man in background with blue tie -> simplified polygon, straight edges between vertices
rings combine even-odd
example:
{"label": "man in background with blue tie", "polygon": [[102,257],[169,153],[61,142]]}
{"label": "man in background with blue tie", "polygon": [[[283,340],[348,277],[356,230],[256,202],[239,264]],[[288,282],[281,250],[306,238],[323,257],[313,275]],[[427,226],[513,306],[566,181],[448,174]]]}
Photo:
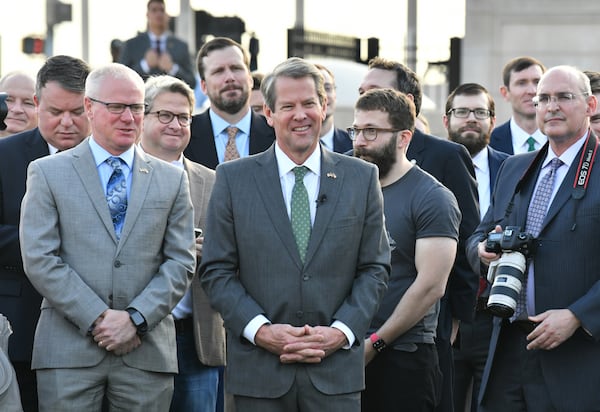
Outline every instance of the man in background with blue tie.
{"label": "man in background with blue tie", "polygon": [[[548,143],[540,151],[508,157],[499,170],[490,208],[468,244],[467,251],[474,268],[480,261],[486,266],[500,255],[486,250],[486,238],[491,230],[499,231],[509,226],[517,226],[534,237],[532,251],[523,270],[523,279],[512,316],[502,319],[496,316],[479,395],[479,411],[593,411],[600,405],[600,393],[597,389],[600,381],[600,258],[597,252],[600,247],[600,168],[595,155],[598,145],[596,137],[589,129],[589,117],[596,111],[597,99],[591,93],[589,80],[581,71],[569,66],[558,66],[550,69],[541,77],[534,100],[538,125],[548,138]],[[492,287],[490,298],[496,293]]]}
{"label": "man in background with blue tie", "polygon": [[120,64],[112,64],[92,71],[86,82],[84,106],[93,130],[91,136],[74,149],[35,161],[30,166],[21,216],[20,236],[25,273],[44,298],[34,341],[32,368],[37,371],[40,411],[67,411],[100,410],[103,397],[107,399],[110,410],[147,411],[168,411],[173,390],[173,374],[177,372],[175,333],[171,311],[183,295],[194,272],[195,258],[192,208],[187,177],[184,171],[139,152],[134,145],[140,135],[144,111],[144,82],[134,71]]}
{"label": "man in background with blue tie", "polygon": [[149,0],[147,4],[147,30],[126,41],[123,45],[120,53],[119,62],[132,68],[145,79],[150,76],[168,74],[183,80],[193,89],[197,85],[188,44],[169,31],[169,16],[166,11],[165,0]]}

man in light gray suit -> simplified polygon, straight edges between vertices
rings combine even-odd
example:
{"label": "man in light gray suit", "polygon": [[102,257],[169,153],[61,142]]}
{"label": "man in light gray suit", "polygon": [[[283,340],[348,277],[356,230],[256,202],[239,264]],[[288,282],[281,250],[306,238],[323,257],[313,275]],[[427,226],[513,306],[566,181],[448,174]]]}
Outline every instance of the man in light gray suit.
{"label": "man in light gray suit", "polygon": [[375,167],[360,160],[325,150],[319,143],[320,127],[326,112],[326,99],[322,75],[314,65],[298,58],[290,58],[276,67],[261,85],[266,103],[265,117],[276,132],[276,143],[263,153],[220,164],[208,209],[206,233],[201,270],[201,282],[214,306],[223,316],[227,333],[226,389],[234,395],[237,411],[360,411],[360,392],[364,387],[364,338],[370,321],[386,289],[389,273],[390,249],[383,222],[382,196]]}
{"label": "man in light gray suit", "polygon": [[[114,63],[95,70],[87,77],[84,105],[92,127],[92,135],[76,148],[32,162],[28,170],[27,188],[22,207],[20,236],[25,272],[44,298],[34,341],[32,367],[37,370],[40,411],[69,411],[100,410],[103,397],[107,399],[110,410],[145,411],[164,411],[168,409],[173,391],[173,374],[177,372],[175,333],[171,311],[183,295],[194,273],[195,263],[192,208],[187,177],[183,171],[138,151],[134,145],[140,134],[144,110],[144,84],[139,75],[125,66]],[[117,211],[109,201],[121,206]]]}
{"label": "man in light gray suit", "polygon": [[[172,312],[175,320],[179,373],[175,377],[174,393],[170,411],[194,412],[215,411],[217,403],[217,391],[219,380],[219,366],[225,366],[225,332],[221,316],[211,307],[198,279],[194,278],[191,286]],[[190,139],[190,124],[194,107],[194,91],[182,81],[171,76],[165,75],[150,78],[146,81],[144,130],[140,142],[140,148],[145,152],[186,170],[190,185],[190,193],[194,210],[194,226],[200,230],[206,226],[206,211],[215,178],[215,171],[183,157],[183,152]],[[196,239],[196,255],[199,260],[202,256],[203,236],[199,233]]]}

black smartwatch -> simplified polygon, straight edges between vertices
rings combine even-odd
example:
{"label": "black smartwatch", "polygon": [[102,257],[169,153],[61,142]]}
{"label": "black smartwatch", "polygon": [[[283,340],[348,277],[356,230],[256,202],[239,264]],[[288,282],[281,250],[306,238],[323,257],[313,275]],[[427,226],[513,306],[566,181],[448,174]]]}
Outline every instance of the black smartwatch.
{"label": "black smartwatch", "polygon": [[128,308],[125,310],[129,313],[130,319],[137,330],[137,335],[142,338],[148,331],[147,323],[143,315],[137,310],[133,308]]}
{"label": "black smartwatch", "polygon": [[379,337],[376,333],[374,333],[370,335],[370,340],[374,349],[379,353],[381,353],[387,346],[384,340]]}

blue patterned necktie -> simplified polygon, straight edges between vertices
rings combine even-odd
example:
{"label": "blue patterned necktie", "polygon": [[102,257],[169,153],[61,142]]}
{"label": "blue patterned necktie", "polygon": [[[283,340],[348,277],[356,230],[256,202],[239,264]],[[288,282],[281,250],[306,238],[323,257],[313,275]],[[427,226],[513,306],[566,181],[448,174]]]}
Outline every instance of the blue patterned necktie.
{"label": "blue patterned necktie", "polygon": [[311,222],[310,209],[307,190],[304,184],[303,179],[308,170],[305,166],[300,166],[293,169],[295,177],[295,184],[292,191],[291,204],[291,223],[293,232],[302,262],[304,263],[306,252],[311,231]]}
{"label": "blue patterned necktie", "polygon": [[127,207],[127,185],[125,176],[122,169],[122,159],[118,157],[109,157],[106,161],[112,168],[113,172],[108,181],[106,198],[111,215],[117,239],[120,239],[121,232],[124,224]]}
{"label": "blue patterned necktie", "polygon": [[[525,231],[536,237],[539,235],[543,223],[546,216],[554,186],[557,169],[562,165],[562,161],[558,158],[553,158],[549,164],[549,171],[542,177],[534,194],[533,199],[528,210]],[[528,280],[528,273],[525,273],[525,280],[517,301],[517,307],[513,319],[526,318],[527,313],[526,308]]]}

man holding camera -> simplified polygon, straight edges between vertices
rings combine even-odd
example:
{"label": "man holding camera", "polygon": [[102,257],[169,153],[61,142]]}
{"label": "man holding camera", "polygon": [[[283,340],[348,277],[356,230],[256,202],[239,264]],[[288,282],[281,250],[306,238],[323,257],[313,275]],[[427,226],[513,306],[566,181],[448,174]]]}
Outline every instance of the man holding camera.
{"label": "man holding camera", "polygon": [[[600,394],[597,389],[600,378],[600,258],[597,253],[600,243],[600,167],[594,167],[597,139],[589,130],[589,116],[596,110],[597,100],[591,93],[589,81],[583,73],[573,67],[559,66],[547,71],[540,80],[534,100],[538,125],[550,141],[541,150],[508,158],[500,169],[490,208],[468,244],[468,253],[474,265],[478,255],[484,265],[501,258],[496,270],[496,276],[508,276],[516,288],[492,290],[490,299],[508,296],[516,289],[515,300],[499,299],[507,302],[512,316],[495,318],[492,339],[480,391],[480,411],[536,411],[595,410],[600,403]],[[516,227],[495,238],[501,251],[491,251],[486,240],[490,231],[500,232],[508,226]],[[516,251],[526,256],[526,265],[520,267],[509,262],[505,255],[513,256]]]}

